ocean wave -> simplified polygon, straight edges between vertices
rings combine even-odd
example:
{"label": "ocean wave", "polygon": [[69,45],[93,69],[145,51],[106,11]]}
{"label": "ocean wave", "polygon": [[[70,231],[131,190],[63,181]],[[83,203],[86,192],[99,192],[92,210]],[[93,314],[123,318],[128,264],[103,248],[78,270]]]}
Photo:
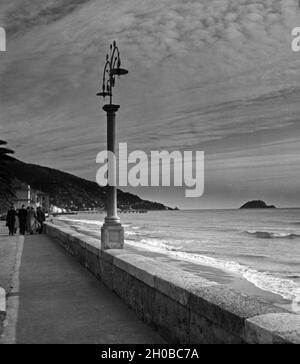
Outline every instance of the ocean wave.
{"label": "ocean wave", "polygon": [[134,231],[133,231],[127,230],[129,231],[125,231],[125,235],[130,236],[134,236],[139,235]]}
{"label": "ocean wave", "polygon": [[153,252],[162,253],[166,254],[172,258],[183,261],[187,261],[192,263],[204,265],[231,272],[240,275],[248,281],[252,283],[257,287],[263,290],[279,295],[285,299],[289,300],[293,300],[297,297],[300,297],[300,286],[295,282],[289,279],[276,277],[267,272],[260,272],[248,267],[232,261],[227,261],[198,254],[193,254],[181,251],[176,247],[171,246],[158,239],[144,239],[139,242],[135,241],[126,241],[127,244],[132,246],[149,250]]}
{"label": "ocean wave", "polygon": [[[282,278],[275,276],[268,272],[260,272],[247,266],[242,265],[236,262],[223,260],[211,257],[194,252],[186,252],[182,250],[187,241],[175,240],[170,245],[170,241],[166,239],[146,237],[135,240],[129,240],[131,236],[140,235],[138,231],[134,231],[127,229],[126,234],[127,235],[126,244],[151,251],[167,255],[174,259],[208,266],[238,274],[259,288],[265,291],[280,295],[283,299],[292,300],[300,296],[300,286],[292,280],[294,276]],[[68,223],[79,225],[80,229],[84,230],[93,231],[99,233],[99,229],[95,229],[95,227],[101,226],[104,222],[93,220],[83,220],[60,217],[59,219]],[[292,238],[300,236],[292,233],[285,233],[257,231],[250,230],[246,232],[257,237],[268,239],[275,238]],[[130,228],[136,230],[134,226]]]}
{"label": "ocean wave", "polygon": [[75,219],[63,217],[58,217],[60,218],[56,218],[57,220],[62,221],[68,223],[75,223],[77,224],[86,226],[87,225],[93,225],[102,226],[104,221],[94,220],[93,220]]}
{"label": "ocean wave", "polygon": [[[101,227],[103,225],[104,221],[94,220],[76,219],[69,218],[65,217],[60,217],[55,219],[62,221],[66,223],[72,224],[74,223],[77,225],[81,225],[85,226],[85,227],[89,225],[92,226],[99,226]],[[122,223],[123,227],[131,227],[132,223]]]}
{"label": "ocean wave", "polygon": [[295,238],[300,237],[300,235],[294,233],[280,232],[273,232],[263,231],[247,230],[246,233],[250,235],[254,236],[258,238],[265,239],[286,238],[291,239]]}
{"label": "ocean wave", "polygon": [[268,259],[268,256],[264,255],[247,254],[238,254],[234,256],[236,256],[236,257],[249,259],[262,260]]}
{"label": "ocean wave", "polygon": [[[150,247],[153,249],[158,249],[158,251],[177,251],[181,249],[182,247],[182,245],[176,246],[168,244],[168,243],[161,239],[147,238],[145,238],[140,240],[140,244],[144,247],[145,246]],[[175,243],[175,242],[176,241],[172,242]]]}

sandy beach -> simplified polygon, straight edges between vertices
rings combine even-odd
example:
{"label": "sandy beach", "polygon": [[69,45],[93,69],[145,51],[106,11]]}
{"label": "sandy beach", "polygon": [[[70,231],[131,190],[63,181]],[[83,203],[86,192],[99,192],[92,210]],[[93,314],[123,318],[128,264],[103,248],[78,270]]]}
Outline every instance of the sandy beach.
{"label": "sandy beach", "polygon": [[[131,246],[131,245],[125,243],[126,248],[134,253],[153,258],[158,262],[166,263],[199,276],[199,277],[204,278],[222,285],[226,285],[228,288],[236,290],[247,295],[252,296],[264,301],[286,309],[291,311],[291,302],[282,298],[281,296],[261,289],[256,286],[241,276],[225,270],[219,269],[206,265],[184,261],[171,257],[166,254],[154,252],[141,248]],[[78,227],[72,226],[73,229],[82,234],[92,236],[92,237],[101,240],[100,232],[98,233],[87,231]],[[71,225],[61,220],[55,219],[55,223],[70,228]]]}
{"label": "sandy beach", "polygon": [[158,262],[166,263],[197,275],[200,277],[216,282],[216,283],[225,285],[230,288],[251,296],[254,296],[260,299],[291,311],[291,305],[290,301],[284,299],[280,296],[260,289],[239,275],[223,270],[208,266],[209,265],[194,264],[190,262],[186,262],[171,258],[168,256],[161,254],[150,252],[144,249],[133,248],[133,247],[127,245],[126,248],[136,253],[153,258]]}

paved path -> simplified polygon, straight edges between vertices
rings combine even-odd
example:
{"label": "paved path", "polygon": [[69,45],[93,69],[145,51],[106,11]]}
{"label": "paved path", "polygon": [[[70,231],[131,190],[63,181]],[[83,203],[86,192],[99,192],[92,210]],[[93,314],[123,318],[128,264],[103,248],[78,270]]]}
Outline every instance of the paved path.
{"label": "paved path", "polygon": [[[129,343],[164,343],[163,339],[155,332],[136,318],[135,314],[115,295],[71,257],[45,235],[13,238],[6,238],[6,243],[12,247],[13,243],[17,241],[12,289],[8,299],[8,322],[1,339],[2,343],[93,343],[98,344]],[[5,244],[1,236],[2,249]],[[2,270],[2,262],[1,261],[0,274]]]}
{"label": "paved path", "polygon": [[8,293],[10,289],[11,277],[14,267],[17,247],[18,237],[8,237],[6,233],[7,228],[1,227],[5,224],[1,222],[0,225],[0,287],[4,288]]}

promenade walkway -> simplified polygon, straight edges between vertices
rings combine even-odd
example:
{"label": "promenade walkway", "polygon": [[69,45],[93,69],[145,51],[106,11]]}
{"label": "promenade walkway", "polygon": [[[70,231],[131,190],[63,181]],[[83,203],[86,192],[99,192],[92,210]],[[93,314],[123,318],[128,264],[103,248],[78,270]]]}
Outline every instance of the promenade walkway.
{"label": "promenade walkway", "polygon": [[0,284],[8,291],[9,287],[8,280],[12,277],[12,282],[8,298],[7,325],[4,330],[0,343],[92,343],[97,344],[164,343],[164,341],[157,333],[137,319],[134,313],[114,294],[45,235],[37,235],[21,237],[12,237],[4,236],[4,229],[0,228],[0,269]]}

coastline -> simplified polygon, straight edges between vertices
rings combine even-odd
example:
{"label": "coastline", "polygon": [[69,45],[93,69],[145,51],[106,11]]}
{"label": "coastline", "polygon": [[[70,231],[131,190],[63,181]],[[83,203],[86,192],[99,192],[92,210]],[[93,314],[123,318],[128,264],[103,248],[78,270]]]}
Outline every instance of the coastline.
{"label": "coastline", "polygon": [[[234,273],[207,265],[180,260],[169,256],[167,254],[150,251],[141,247],[132,246],[125,241],[125,245],[127,250],[135,254],[138,254],[146,257],[153,258],[158,262],[169,264],[184,271],[192,273],[199,276],[199,278],[205,279],[238,291],[242,293],[255,297],[268,303],[292,312],[291,300],[287,300],[277,294],[267,291],[261,289],[254,284],[250,282],[245,278],[236,273]],[[65,221],[55,219],[55,223],[62,226],[66,226],[81,234],[100,240],[100,232],[98,233],[87,231],[78,227],[71,226]]]}
{"label": "coastline", "polygon": [[280,307],[292,312],[291,307],[291,302],[274,293],[262,290],[241,276],[233,273],[206,265],[187,262],[172,258],[166,255],[152,252],[145,249],[132,247],[127,244],[126,249],[144,256],[154,258],[160,262],[166,263],[199,276],[201,278],[209,280],[236,290],[242,293],[258,298],[276,306]]}

